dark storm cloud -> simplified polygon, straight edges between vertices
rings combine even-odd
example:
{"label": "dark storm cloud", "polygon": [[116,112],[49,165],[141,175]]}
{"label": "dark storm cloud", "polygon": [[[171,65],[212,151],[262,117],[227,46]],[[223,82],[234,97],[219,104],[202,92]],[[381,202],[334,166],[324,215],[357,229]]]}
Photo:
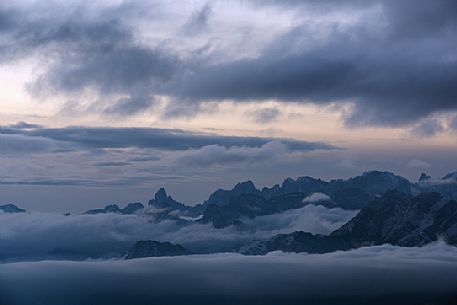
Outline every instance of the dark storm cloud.
{"label": "dark storm cloud", "polygon": [[[457,22],[457,5],[455,1],[367,1],[371,5],[382,5],[384,18],[371,23],[366,21],[351,28],[347,31],[333,29],[326,43],[291,54],[287,52],[289,47],[308,34],[306,25],[300,26],[273,43],[259,57],[205,67],[183,80],[178,90],[183,97],[208,100],[216,99],[259,100],[273,98],[290,101],[322,103],[355,101],[355,110],[347,116],[346,123],[350,125],[381,124],[403,124],[412,122],[437,111],[457,110],[457,92],[455,84],[457,77],[456,44],[454,39]],[[293,5],[295,9],[329,7],[333,10],[365,7],[358,0],[343,4],[339,1],[271,1],[270,4]],[[387,26],[379,26],[386,21]]]}
{"label": "dark storm cloud", "polygon": [[6,16],[5,18],[8,26],[4,27],[0,31],[8,40],[1,42],[3,59],[13,58],[17,58],[28,55],[42,48],[51,47],[57,47],[57,51],[51,55],[60,57],[64,55],[65,51],[76,50],[80,51],[88,48],[96,49],[104,46],[107,47],[112,46],[112,41],[117,41],[122,42],[131,39],[131,35],[124,29],[116,19],[106,20],[97,20],[85,19],[83,15],[83,10],[73,9],[71,13],[65,12],[62,16],[47,16],[41,12],[42,14],[32,12],[26,8],[6,9],[0,5],[0,21],[2,16]]}
{"label": "dark storm cloud", "polygon": [[359,37],[352,41],[343,34],[335,34],[334,40],[319,49],[289,56],[283,56],[275,53],[265,53],[257,59],[240,61],[208,67],[192,75],[181,83],[180,93],[187,98],[210,100],[216,99],[255,100],[274,98],[281,100],[298,101],[308,100],[318,104],[343,101],[355,101],[356,108],[347,119],[349,125],[377,124],[399,124],[414,121],[436,111],[456,109],[457,91],[454,86],[457,75],[457,61],[443,60],[444,53],[448,52],[445,45],[437,45],[436,50],[425,50],[419,43],[416,49],[403,45],[389,46],[371,37]]}
{"label": "dark storm cloud", "polygon": [[46,54],[49,64],[47,71],[28,87],[34,94],[47,94],[52,92],[73,94],[85,89],[97,90],[101,100],[104,95],[109,101],[108,106],[96,107],[98,111],[104,111],[111,114],[116,113],[127,115],[133,114],[152,105],[155,101],[153,94],[165,82],[169,81],[173,75],[177,73],[180,61],[168,50],[145,46],[138,42],[131,28],[123,22],[124,15],[128,15],[129,10],[140,12],[141,6],[133,5],[124,12],[125,4],[101,13],[102,16],[88,17],[84,7],[72,8],[62,17],[35,14],[24,8],[7,11],[0,6],[0,22],[7,24],[0,33],[6,38],[0,44],[0,50],[5,61],[32,55],[38,51]]}
{"label": "dark storm cloud", "polygon": [[[205,54],[196,61],[192,50],[182,50],[179,57],[176,50],[164,49],[159,41],[155,46],[140,44],[133,26],[125,19],[124,14],[136,12],[137,16],[148,10],[140,4],[122,5],[94,17],[85,13],[84,6],[63,18],[37,17],[30,11],[0,8],[1,35],[5,37],[0,45],[3,61],[39,51],[50,55],[51,60],[47,71],[31,87],[35,93],[54,91],[59,93],[72,94],[88,89],[94,89],[99,98],[93,110],[117,114],[130,115],[149,107],[156,101],[155,95],[168,95],[175,105],[170,108],[177,114],[182,105],[230,99],[234,101],[275,99],[287,101],[322,104],[334,102],[353,102],[355,107],[346,117],[347,125],[400,125],[409,124],[437,112],[457,109],[457,90],[455,84],[457,69],[455,32],[457,28],[457,3],[452,0],[428,1],[401,1],[385,0],[340,2],[342,1],[245,1],[259,6],[274,5],[278,9],[296,10],[325,16],[328,11],[359,14],[365,10],[377,9],[380,13],[349,27],[329,26],[321,42],[299,45],[312,34],[306,24],[300,25],[275,40],[256,57],[234,61],[228,58],[211,65],[205,63]],[[190,17],[187,28],[200,31],[205,30],[213,5],[209,2]],[[186,105],[182,107],[194,115],[201,108]]]}
{"label": "dark storm cloud", "polygon": [[451,33],[456,30],[457,20],[457,2],[452,0],[426,1],[428,0],[408,0],[404,1],[386,0],[384,6],[387,11],[391,25],[391,34],[396,38],[416,39],[421,38],[433,38],[433,36],[441,31],[448,31]]}
{"label": "dark storm cloud", "polygon": [[71,143],[84,148],[104,149],[107,148],[126,148],[130,147],[145,148],[152,148],[164,150],[179,150],[196,149],[211,145],[216,145],[227,148],[235,146],[244,147],[260,147],[272,141],[277,140],[283,142],[290,150],[301,151],[336,149],[338,148],[329,144],[320,142],[314,142],[286,139],[281,139],[254,137],[228,136],[194,133],[178,129],[140,128],[120,128],[72,127],[64,128],[48,128],[28,129],[2,128],[2,134],[7,136],[18,135],[32,139],[37,138]]}

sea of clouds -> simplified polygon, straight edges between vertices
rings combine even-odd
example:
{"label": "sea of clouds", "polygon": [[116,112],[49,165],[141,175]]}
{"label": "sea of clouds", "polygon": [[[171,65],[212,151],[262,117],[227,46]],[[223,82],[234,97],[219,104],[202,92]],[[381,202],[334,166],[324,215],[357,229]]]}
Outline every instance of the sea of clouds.
{"label": "sea of clouds", "polygon": [[50,305],[111,304],[266,304],[454,304],[457,296],[457,248],[449,246],[442,241],[419,248],[403,248],[387,245],[363,248],[345,252],[340,251],[326,254],[288,254],[276,252],[263,256],[252,256],[248,257],[233,253],[125,260],[16,262],[0,264],[0,303],[13,305],[44,304]]}
{"label": "sea of clouds", "polygon": [[348,211],[337,208],[329,209],[322,206],[308,205],[302,208],[289,210],[279,214],[263,216],[252,219],[242,219],[243,226],[233,226],[222,229],[215,229],[209,224],[191,223],[187,225],[183,225],[173,220],[158,222],[149,214],[126,215],[112,214],[82,215],[74,215],[66,216],[54,213],[34,213],[0,214],[0,258],[4,260],[24,260],[50,258],[54,255],[64,254],[71,257],[91,257],[95,258],[115,256],[122,256],[135,241],[142,240],[149,240],[168,241],[181,244],[194,252],[231,251],[242,245],[255,239],[267,238],[280,233],[288,233],[298,230],[308,231],[314,233],[326,234],[338,228],[354,216],[357,211]]}

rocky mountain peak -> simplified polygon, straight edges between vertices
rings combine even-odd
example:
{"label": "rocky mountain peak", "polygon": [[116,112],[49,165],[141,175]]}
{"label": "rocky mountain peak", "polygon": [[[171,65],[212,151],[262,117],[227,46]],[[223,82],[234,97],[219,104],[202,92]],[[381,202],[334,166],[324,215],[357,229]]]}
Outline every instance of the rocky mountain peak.
{"label": "rocky mountain peak", "polygon": [[26,210],[19,208],[16,205],[12,204],[3,204],[5,205],[0,205],[0,211],[1,211],[5,213],[22,213],[26,212]]}
{"label": "rocky mountain peak", "polygon": [[431,176],[430,176],[425,173],[421,173],[419,180],[421,182],[426,181],[431,179]]}
{"label": "rocky mountain peak", "polygon": [[250,180],[246,180],[248,181],[241,182],[236,184],[234,188],[233,187],[232,192],[238,194],[257,193],[258,191],[255,186],[253,182]]}
{"label": "rocky mountain peak", "polygon": [[154,200],[158,202],[166,202],[168,200],[168,196],[164,188],[160,188],[155,194],[154,196]]}
{"label": "rocky mountain peak", "polygon": [[457,181],[457,172],[451,172],[453,173],[449,173],[442,178],[443,180],[452,179]]}

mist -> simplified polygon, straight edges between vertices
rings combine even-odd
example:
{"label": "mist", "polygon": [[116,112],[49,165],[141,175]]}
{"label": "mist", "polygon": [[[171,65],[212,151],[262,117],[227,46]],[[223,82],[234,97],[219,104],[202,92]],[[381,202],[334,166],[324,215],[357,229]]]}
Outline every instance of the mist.
{"label": "mist", "polygon": [[353,217],[357,211],[347,211],[339,208],[329,209],[322,206],[308,205],[300,209],[290,210],[280,214],[263,216],[252,219],[243,219],[243,226],[233,226],[222,229],[215,229],[209,224],[202,224],[190,222],[186,225],[173,220],[155,222],[154,215],[148,214],[127,215],[111,214],[85,215],[74,215],[66,216],[54,213],[38,213],[0,214],[0,258],[5,259],[13,258],[18,259],[39,259],[53,257],[63,253],[79,259],[89,257],[118,257],[124,255],[134,242],[140,240],[149,240],[168,241],[181,244],[195,252],[231,251],[242,245],[255,239],[267,238],[277,234],[300,230],[324,234],[336,229]]}

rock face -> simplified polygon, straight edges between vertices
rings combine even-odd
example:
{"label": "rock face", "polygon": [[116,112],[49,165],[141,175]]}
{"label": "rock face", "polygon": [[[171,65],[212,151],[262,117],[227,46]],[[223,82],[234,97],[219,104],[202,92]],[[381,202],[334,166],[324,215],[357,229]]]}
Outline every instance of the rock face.
{"label": "rock face", "polygon": [[430,178],[432,177],[428,175],[425,173],[421,173],[419,180],[421,182],[428,180],[432,179]]}
{"label": "rock face", "polygon": [[[271,198],[279,195],[291,193],[302,193],[308,195],[315,193],[323,193],[331,197],[339,207],[350,209],[358,209],[367,205],[373,199],[384,194],[388,190],[394,189],[407,194],[411,194],[410,182],[406,179],[389,172],[374,171],[366,172],[361,175],[347,180],[340,179],[327,182],[319,179],[315,179],[311,177],[301,177],[296,180],[288,178],[283,182],[281,186],[276,185],[271,188],[263,188],[261,192],[264,198]],[[355,198],[358,200],[350,200]]]}
{"label": "rock face", "polygon": [[377,245],[387,243],[400,246],[421,246],[425,244],[436,240],[441,236],[447,240],[450,244],[457,244],[457,201],[444,199],[443,196],[437,193],[422,193],[416,196],[412,197],[393,191],[387,193],[372,205],[360,211],[354,218],[337,230],[331,233],[331,236],[339,236],[344,238],[354,246]]}
{"label": "rock face", "polygon": [[144,205],[142,203],[136,202],[134,203],[129,203],[125,208],[121,209],[121,214],[133,214],[139,211],[144,209]]}
{"label": "rock face", "polygon": [[0,205],[0,212],[7,213],[22,213],[26,212],[26,210],[19,208],[16,205],[12,204],[3,204],[5,205]]}
{"label": "rock face", "polygon": [[451,172],[453,173],[449,173],[442,178],[444,180],[451,179],[457,181],[457,172]]}
{"label": "rock face", "polygon": [[156,257],[173,256],[188,255],[192,253],[182,246],[177,244],[175,245],[169,242],[147,241],[137,241],[133,246],[128,252],[126,259],[130,259],[146,257]]}
{"label": "rock face", "polygon": [[114,204],[108,205],[104,207],[106,208],[100,209],[95,209],[89,210],[82,214],[92,215],[99,214],[113,213],[118,214],[129,215],[134,214],[143,209],[144,209],[144,205],[138,202],[136,203],[129,203],[126,207],[121,209],[118,205]]}
{"label": "rock face", "polygon": [[[257,194],[244,194],[231,198],[228,204],[223,206],[213,205],[209,205],[203,213],[203,218],[199,221],[202,223],[211,223],[216,228],[221,228],[236,224],[240,224],[242,218],[254,218],[258,216],[275,214],[283,212],[287,210],[300,208],[311,203],[307,202],[304,202],[305,195],[301,193],[290,193],[267,199]],[[328,201],[315,202],[328,207],[334,207],[333,203]]]}
{"label": "rock face", "polygon": [[[243,218],[252,218],[259,216],[280,213],[287,210],[300,208],[310,203],[323,205],[329,208],[336,207],[354,210],[368,206],[373,200],[382,195],[387,191],[392,189],[405,194],[411,194],[410,183],[406,179],[388,172],[367,172],[360,176],[346,180],[334,180],[327,182],[309,177],[302,177],[295,180],[289,178],[284,181],[281,186],[277,185],[269,189],[265,187],[259,192],[250,181],[239,184],[231,191],[220,190],[212,194],[209,200],[205,202],[206,208],[203,213],[202,223],[212,223],[214,227],[220,228],[240,223]],[[330,199],[314,202],[307,202],[303,200],[311,194],[321,193]],[[239,194],[240,190],[248,191],[248,193]]]}
{"label": "rock face", "polygon": [[416,183],[413,185],[417,192],[437,192],[446,198],[451,199],[457,200],[457,172],[453,172],[446,175],[440,179],[434,179],[428,175],[426,179],[422,179],[423,177],[420,178],[419,183]]}
{"label": "rock face", "polygon": [[158,222],[166,220],[173,220],[177,221],[182,224],[188,223],[184,220],[180,216],[193,218],[194,217],[199,216],[203,213],[202,207],[204,206],[200,205],[193,207],[189,206],[175,200],[170,196],[166,192],[164,188],[160,188],[155,194],[153,199],[149,200],[147,213],[154,216],[154,220]]}
{"label": "rock face", "polygon": [[[438,182],[423,174],[420,182],[412,184],[406,179],[389,172],[371,171],[346,180],[342,179],[327,181],[306,176],[295,179],[289,178],[285,179],[281,185],[278,184],[270,188],[257,189],[252,181],[239,182],[230,190],[224,190],[220,189],[211,194],[206,201],[195,206],[189,206],[177,201],[167,194],[164,188],[160,188],[149,202],[146,213],[152,215],[156,222],[168,220],[174,220],[184,225],[190,222],[196,222],[210,224],[217,228],[221,228],[242,223],[243,218],[254,218],[258,216],[269,215],[303,207],[308,204],[316,204],[331,208],[337,207],[350,210],[359,210],[369,205],[388,191],[393,190],[408,196],[424,192],[437,192],[449,199],[457,199],[457,174],[453,173],[447,175]],[[133,214],[145,207],[140,203],[133,203],[122,209],[115,205],[109,205],[104,208],[87,211],[86,214],[112,213],[125,214]],[[326,200],[310,201],[304,199],[316,195],[324,196]]]}
{"label": "rock face", "polygon": [[297,232],[290,234],[283,234],[264,241],[257,241],[240,249],[241,253],[251,255],[260,255],[273,251],[321,253],[338,250],[346,250],[364,246],[379,245],[387,243],[400,246],[421,246],[436,240],[441,237],[445,238],[449,244],[457,245],[457,201],[449,200],[437,193],[422,193],[413,197],[397,191],[390,191],[369,206],[362,209],[354,218],[337,230],[326,236],[318,235],[302,232]]}
{"label": "rock face", "polygon": [[257,189],[252,181],[248,180],[248,181],[238,183],[232,190],[225,190],[219,189],[210,195],[208,199],[202,205],[212,205],[223,206],[229,204],[231,200],[243,194],[256,194],[257,196],[261,192]]}
{"label": "rock face", "polygon": [[161,188],[155,193],[154,198],[149,201],[148,205],[160,209],[180,210],[184,210],[188,208],[187,206],[175,200],[170,196],[168,196],[164,188]]}
{"label": "rock face", "polygon": [[267,240],[259,240],[240,248],[239,252],[245,255],[264,255],[270,252],[276,251],[291,252],[325,253],[340,250],[348,250],[352,247],[341,238],[323,235],[315,235],[308,232],[298,231],[289,234],[281,234],[273,237]]}

